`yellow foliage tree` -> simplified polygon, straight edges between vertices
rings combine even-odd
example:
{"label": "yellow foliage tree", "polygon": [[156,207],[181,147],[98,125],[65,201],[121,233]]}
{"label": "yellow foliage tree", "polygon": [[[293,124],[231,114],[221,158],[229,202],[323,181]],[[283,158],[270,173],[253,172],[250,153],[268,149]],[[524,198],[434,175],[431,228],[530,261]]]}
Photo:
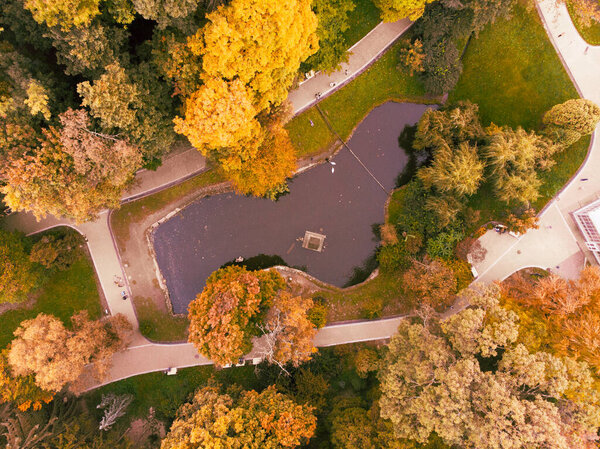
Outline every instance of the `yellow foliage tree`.
{"label": "yellow foliage tree", "polygon": [[374,2],[381,12],[381,18],[386,22],[393,22],[407,17],[411,20],[415,20],[422,16],[425,10],[426,3],[430,3],[435,0],[375,0]]}
{"label": "yellow foliage tree", "polygon": [[207,16],[209,22],[203,30],[202,39],[195,48],[202,55],[204,73],[210,77],[221,77],[228,80],[237,78],[251,89],[255,94],[254,100],[258,112],[283,103],[302,61],[318,50],[318,39],[316,35],[317,19],[311,8],[311,0],[291,0],[284,2],[268,0],[233,0],[228,7],[220,8]]}
{"label": "yellow foliage tree", "polygon": [[63,30],[67,30],[73,27],[80,27],[89,24],[94,16],[100,13],[98,6],[101,0],[25,0],[24,5],[32,14],[34,19],[39,23],[45,22],[50,27],[60,25]]}
{"label": "yellow foliage tree", "polygon": [[220,164],[239,192],[259,196],[267,195],[280,188],[295,169],[295,153],[286,132],[279,125],[275,126],[269,124],[275,111],[284,101],[302,62],[319,48],[316,34],[317,20],[311,9],[311,0],[291,0],[287,2],[277,2],[269,0],[233,0],[228,6],[220,8],[207,16],[208,24],[187,40],[187,61],[192,54],[202,60],[202,79],[204,84],[186,99],[185,118],[175,119],[176,131],[187,136],[191,143],[206,155]]}
{"label": "yellow foliage tree", "polygon": [[[220,78],[211,77],[185,101],[185,120],[179,117],[175,118],[175,131],[186,136],[195,148],[199,150],[206,156],[216,156],[222,160],[229,153],[234,153],[239,161],[251,158],[257,150],[254,142],[260,132],[260,125],[256,118],[257,112],[253,104],[253,96],[251,91],[238,79],[228,82]],[[225,169],[240,169],[242,164],[234,163],[235,159],[230,158],[229,163],[223,165]]]}

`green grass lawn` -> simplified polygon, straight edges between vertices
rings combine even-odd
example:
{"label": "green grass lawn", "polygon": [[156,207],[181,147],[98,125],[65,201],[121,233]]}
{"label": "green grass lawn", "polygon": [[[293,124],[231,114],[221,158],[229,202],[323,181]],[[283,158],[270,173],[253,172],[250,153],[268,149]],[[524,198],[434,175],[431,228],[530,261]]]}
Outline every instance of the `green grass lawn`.
{"label": "green grass lawn", "polygon": [[468,100],[479,105],[482,122],[484,126],[492,122],[498,125],[521,126],[527,129],[534,129],[540,124],[542,116],[549,108],[568,99],[579,97],[548,38],[535,10],[528,11],[517,5],[511,20],[500,20],[483,30],[477,39],[472,39],[463,60],[464,70],[456,87],[449,97],[449,101]]}
{"label": "green grass lawn", "polygon": [[[427,97],[422,84],[416,76],[411,76],[406,72],[397,69],[398,61],[398,53],[401,43],[396,43],[376,62],[363,74],[341,89],[319,103],[322,109],[329,119],[340,136],[346,140],[352,131],[373,108],[389,100],[428,103],[436,101]],[[336,139],[329,130],[314,106],[291,120],[286,127],[299,156],[303,157],[325,151]]]}
{"label": "green grass lawn", "polygon": [[349,48],[361,39],[377,25],[381,21],[379,9],[373,4],[372,0],[354,0],[355,8],[349,15],[349,21],[350,27],[343,34],[347,49]]}
{"label": "green grass lawn", "polygon": [[[13,339],[13,332],[19,325],[21,321],[33,318],[40,313],[45,313],[54,315],[61,319],[66,324],[70,325],[70,317],[75,313],[81,310],[88,310],[91,318],[98,318],[101,313],[100,303],[93,265],[91,261],[83,250],[78,250],[82,252],[82,257],[66,270],[49,272],[40,289],[36,294],[36,300],[31,309],[23,308],[6,311],[0,315],[0,348],[4,348]],[[62,228],[57,232],[76,232],[68,228]],[[53,230],[48,233],[56,233],[58,230]]]}
{"label": "green grass lawn", "polygon": [[187,330],[189,322],[186,316],[175,316],[162,312],[154,303],[151,298],[146,298],[135,296],[134,303],[139,323],[141,333],[146,337],[154,341],[182,341],[187,340]]}
{"label": "green grass lawn", "polygon": [[572,1],[567,0],[567,5],[571,18],[579,33],[585,41],[591,45],[600,45],[600,23],[592,21],[592,25],[589,27],[584,27],[580,22],[574,12]]}
{"label": "green grass lawn", "polygon": [[84,397],[90,409],[94,409],[101,399],[102,394],[114,393],[118,395],[127,394],[133,395],[134,399],[127,412],[128,419],[132,419],[147,416],[150,407],[154,407],[159,419],[167,421],[168,426],[175,417],[178,408],[190,399],[195,391],[206,384],[211,377],[224,385],[237,384],[247,389],[257,388],[253,366],[238,367],[216,370],[212,365],[179,369],[177,375],[168,376],[162,372],[158,372],[140,375],[109,384],[105,386],[87,393]]}
{"label": "green grass lawn", "polygon": [[[478,38],[471,41],[464,58],[464,71],[454,91],[450,94],[449,101],[468,100],[479,105],[483,126],[492,123],[514,127],[521,126],[527,129],[539,129],[543,114],[554,105],[579,96],[561,63],[542,26],[535,10],[529,11],[517,6],[510,21],[501,20],[483,30]],[[583,162],[589,143],[589,137],[578,142],[571,148],[555,157],[557,164],[549,171],[540,174],[544,184],[540,191],[541,196],[534,205],[537,210],[541,209],[572,176]],[[500,218],[507,206],[496,199],[490,184],[486,182],[471,199],[469,206],[482,212],[481,222]]]}

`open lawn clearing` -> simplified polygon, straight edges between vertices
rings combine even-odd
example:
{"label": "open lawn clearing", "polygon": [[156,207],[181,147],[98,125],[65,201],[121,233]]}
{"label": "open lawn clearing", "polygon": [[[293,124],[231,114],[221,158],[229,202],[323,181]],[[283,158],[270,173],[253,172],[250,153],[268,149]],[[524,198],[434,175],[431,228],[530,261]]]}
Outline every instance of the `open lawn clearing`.
{"label": "open lawn clearing", "polygon": [[[47,278],[43,279],[41,288],[32,294],[35,299],[29,308],[25,304],[20,308],[6,311],[0,315],[0,348],[4,348],[12,340],[14,331],[23,320],[32,319],[40,313],[53,314],[70,327],[70,317],[75,313],[82,310],[88,310],[91,319],[98,318],[101,314],[100,300],[93,265],[84,249],[76,249],[82,252],[82,256],[66,270],[62,271],[53,270],[47,272]],[[35,236],[36,239],[45,234],[75,232],[69,228],[58,228]]]}

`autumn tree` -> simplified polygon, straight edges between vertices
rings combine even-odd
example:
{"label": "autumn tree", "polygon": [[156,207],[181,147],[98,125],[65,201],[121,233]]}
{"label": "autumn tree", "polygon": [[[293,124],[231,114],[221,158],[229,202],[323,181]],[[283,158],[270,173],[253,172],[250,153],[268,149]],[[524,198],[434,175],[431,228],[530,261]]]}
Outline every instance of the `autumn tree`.
{"label": "autumn tree", "polygon": [[124,54],[123,49],[126,44],[127,38],[126,32],[120,28],[103,24],[99,22],[93,22],[89,26],[74,28],[69,30],[51,29],[45,35],[52,40],[52,44],[56,49],[57,62],[65,66],[64,72],[68,75],[82,75],[90,78],[94,78],[100,75],[106,66],[121,60]]}
{"label": "autumn tree", "polygon": [[29,257],[32,262],[40,264],[46,268],[55,268],[59,270],[64,270],[70,267],[72,263],[76,261],[81,256],[81,252],[78,251],[78,247],[83,243],[80,235],[73,232],[63,236],[49,235],[45,235],[33,245]]}
{"label": "autumn tree", "polygon": [[420,39],[416,39],[408,45],[400,49],[399,55],[400,65],[398,68],[404,67],[408,70],[411,77],[415,73],[419,73],[425,70],[423,66],[425,56],[423,49],[422,41]]}
{"label": "autumn tree", "polygon": [[278,291],[285,285],[283,278],[275,270],[250,272],[242,267],[230,266],[216,271],[207,279],[205,288],[189,306],[188,316],[190,321],[188,341],[194,344],[198,351],[220,365],[236,362],[239,357],[249,352],[252,346],[252,337],[259,334],[258,324],[262,323],[266,313]]}
{"label": "autumn tree", "polygon": [[536,171],[549,169],[554,163],[550,156],[557,150],[556,146],[545,138],[532,132],[527,132],[521,128],[514,130],[505,128],[490,135],[488,144],[483,149],[494,185],[494,190],[497,197],[502,201],[509,203],[513,201],[524,204],[534,201],[539,197],[539,188],[541,184]]}
{"label": "autumn tree", "polygon": [[27,253],[25,238],[23,234],[5,231],[0,228],[0,303],[9,302],[19,302],[23,301],[27,298],[27,294],[35,288],[38,282],[39,276],[32,264]]}
{"label": "autumn tree", "polygon": [[490,449],[531,447],[552,448],[592,447],[591,436],[596,434],[600,420],[598,409],[598,394],[593,387],[594,381],[586,364],[542,352],[531,353],[521,344],[516,343],[519,333],[517,314],[498,306],[498,288],[492,287],[470,293],[471,307],[441,322],[428,321],[426,325],[403,321],[390,343],[380,374],[382,396],[380,400],[381,416],[391,420],[397,437],[413,439],[424,444],[433,432],[443,439],[446,444],[465,448]]}
{"label": "autumn tree", "polygon": [[[239,169],[244,160],[252,158],[257,150],[256,142],[260,133],[261,126],[256,118],[257,110],[253,104],[254,100],[251,90],[239,79],[229,82],[219,78],[210,78],[185,101],[185,119],[177,117],[174,121],[176,132],[186,135],[192,144],[205,155],[220,158],[226,169]],[[241,147],[234,152],[228,149],[239,146]]]}
{"label": "autumn tree", "polygon": [[13,375],[8,360],[9,348],[0,351],[0,403],[14,403],[19,409],[24,411],[30,409],[39,410],[43,404],[48,403],[53,399],[55,393],[39,388],[35,383],[35,379],[34,375],[20,376]]}
{"label": "autumn tree", "polygon": [[539,219],[534,208],[528,208],[519,214],[510,213],[506,220],[506,225],[509,230],[520,234],[524,234],[527,230],[532,229],[538,229],[538,223]]}
{"label": "autumn tree", "polygon": [[199,449],[209,447],[254,447],[264,449],[293,448],[304,443],[313,436],[316,428],[316,418],[313,414],[313,408],[305,405],[298,405],[271,386],[260,393],[232,388],[227,393],[222,393],[215,387],[210,386],[201,389],[196,392],[191,403],[182,406],[166,437],[162,440],[161,449],[174,449],[184,447],[191,449]]}
{"label": "autumn tree", "polygon": [[61,321],[54,316],[41,313],[36,318],[23,321],[14,333],[15,338],[12,342],[8,355],[8,360],[14,376],[25,376],[34,375],[36,386],[49,391],[59,391],[67,384],[74,383],[82,373],[86,365],[94,362],[95,374],[100,378],[107,372],[113,354],[125,347],[132,325],[121,315],[98,321],[90,321],[85,311],[72,316],[73,330],[67,329]]}
{"label": "autumn tree", "polygon": [[274,200],[279,192],[288,190],[285,183],[286,178],[291,177],[296,169],[296,152],[286,129],[278,125],[272,127],[266,132],[253,158],[243,161],[238,168],[230,170],[228,174],[238,192],[258,196],[263,196]]}
{"label": "autumn tree", "polygon": [[209,22],[202,31],[202,39],[198,49],[203,59],[203,68],[206,78],[217,77],[229,80],[237,78],[254,93],[254,104],[259,112],[281,104],[286,99],[289,89],[302,61],[315,52],[318,48],[318,40],[316,34],[317,20],[310,8],[310,0],[295,0],[285,3],[262,0],[234,0],[228,5],[206,16]]}
{"label": "autumn tree", "polygon": [[100,14],[99,7],[100,0],[24,0],[24,7],[31,12],[35,20],[39,23],[45,22],[49,27],[60,26],[62,29],[67,30],[73,27],[81,27],[89,24],[94,16]]}
{"label": "autumn tree", "polygon": [[307,298],[295,297],[286,292],[282,292],[273,299],[273,305],[267,314],[264,325],[259,326],[265,334],[261,343],[264,347],[263,352],[266,359],[269,363],[276,364],[283,368],[288,363],[295,367],[311,359],[312,355],[317,351],[312,342],[317,330],[308,317],[308,312],[313,305],[313,301]]}
{"label": "autumn tree", "polygon": [[546,345],[561,355],[575,357],[588,363],[599,373],[600,368],[600,269],[594,266],[588,266],[583,269],[578,280],[564,279],[554,274],[533,281],[520,276],[510,278],[502,283],[504,300],[520,314],[525,316],[530,320],[532,329],[537,328],[546,338]]}
{"label": "autumn tree", "polygon": [[413,260],[412,267],[403,274],[403,287],[412,304],[418,307],[423,305],[427,305],[438,311],[442,311],[453,303],[457,292],[457,281],[454,272],[441,261],[435,260],[425,263]]}
{"label": "autumn tree", "polygon": [[331,425],[331,444],[334,449],[352,449],[356,448],[371,449],[405,449],[409,447],[395,437],[391,422],[380,417],[378,406],[376,402],[369,410],[359,397],[342,397],[334,399],[334,406],[329,418]]}
{"label": "autumn tree", "polygon": [[167,91],[147,63],[142,63],[127,72],[119,63],[114,63],[105,67],[105,72],[94,83],[86,82],[80,83],[77,89],[82,98],[82,106],[89,106],[92,116],[100,120],[103,129],[112,134],[117,134],[122,138],[126,137],[130,142],[142,148],[146,160],[159,156],[167,152],[174,140],[174,133],[171,119],[172,115],[172,102]]}
{"label": "autumn tree", "polygon": [[393,22],[408,17],[410,20],[415,21],[424,14],[426,3],[430,3],[435,0],[375,0],[374,3],[380,9],[382,20],[386,22]]}
{"label": "autumn tree", "polygon": [[188,52],[179,52],[185,61],[191,54],[202,58],[202,85],[186,102],[186,116],[175,120],[177,132],[182,133],[205,154],[220,164],[240,192],[264,195],[283,184],[293,169],[293,147],[283,130],[270,126],[271,114],[283,103],[301,62],[317,50],[316,21],[308,0],[296,0],[284,3],[261,0],[233,0],[228,6],[220,8],[207,16],[208,24],[187,40]]}
{"label": "autumn tree", "polygon": [[113,136],[94,131],[86,112],[82,110],[74,111],[70,109],[60,116],[62,129],[51,127],[39,133],[27,125],[11,126],[0,131],[0,140],[4,139],[11,150],[6,159],[6,164],[0,168],[0,175],[6,182],[6,186],[0,187],[0,191],[6,195],[5,202],[14,210],[29,210],[39,217],[49,214],[71,217],[78,221],[85,221],[95,217],[98,212],[107,207],[119,207],[121,194],[142,162],[139,149]]}
{"label": "autumn tree", "polygon": [[344,32],[350,27],[349,20],[349,13],[356,9],[353,0],[315,0],[312,5],[312,9],[317,17],[318,21],[316,32],[319,44],[319,50],[305,61],[302,66],[309,70],[323,71],[330,72],[337,69],[342,62],[347,62],[349,55],[347,51],[346,42],[344,38]]}

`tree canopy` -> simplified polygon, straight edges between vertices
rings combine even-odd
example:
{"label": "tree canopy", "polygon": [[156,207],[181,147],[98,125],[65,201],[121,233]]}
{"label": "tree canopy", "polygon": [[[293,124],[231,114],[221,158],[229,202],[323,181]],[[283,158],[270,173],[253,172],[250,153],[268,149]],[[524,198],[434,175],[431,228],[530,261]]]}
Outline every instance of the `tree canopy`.
{"label": "tree canopy", "polygon": [[191,403],[182,406],[166,437],[162,442],[161,449],[176,449],[184,447],[191,449],[213,447],[253,447],[265,449],[294,448],[305,442],[313,436],[316,426],[316,418],[312,412],[312,406],[298,405],[271,386],[260,393],[235,389],[222,393],[215,387],[208,386],[196,392]]}
{"label": "tree canopy", "polygon": [[544,352],[530,353],[524,345],[517,343],[519,331],[517,314],[499,306],[499,293],[496,287],[471,292],[471,307],[439,323],[428,321],[426,325],[404,321],[390,343],[380,374],[382,396],[380,402],[382,417],[391,419],[397,436],[425,443],[434,432],[448,444],[466,448],[489,449],[533,447],[540,448],[554,448],[591,447],[593,443],[590,436],[595,434],[600,422],[598,395],[593,386],[594,381],[586,364]]}
{"label": "tree canopy", "polygon": [[103,376],[110,365],[111,355],[125,347],[132,326],[124,316],[119,314],[109,319],[94,321],[89,320],[86,311],[72,316],[73,330],[67,329],[61,321],[54,316],[41,313],[36,318],[23,321],[14,333],[16,338],[12,341],[8,355],[8,360],[14,376],[35,376],[35,384],[42,389],[50,391],[60,391],[65,385],[74,383],[83,372],[86,365],[94,363],[95,372],[99,377]]}
{"label": "tree canopy", "polygon": [[18,302],[23,301],[27,298],[27,294],[37,285],[38,275],[29,257],[26,247],[24,235],[19,233],[5,231],[0,228],[0,303],[9,302]]}
{"label": "tree canopy", "polygon": [[190,324],[188,340],[194,344],[198,351],[220,365],[236,362],[238,358],[250,351],[252,338],[260,333],[257,324],[262,322],[266,312],[276,294],[285,284],[283,279],[275,270],[248,272],[244,267],[230,266],[216,271],[207,279],[205,288],[188,307]]}

